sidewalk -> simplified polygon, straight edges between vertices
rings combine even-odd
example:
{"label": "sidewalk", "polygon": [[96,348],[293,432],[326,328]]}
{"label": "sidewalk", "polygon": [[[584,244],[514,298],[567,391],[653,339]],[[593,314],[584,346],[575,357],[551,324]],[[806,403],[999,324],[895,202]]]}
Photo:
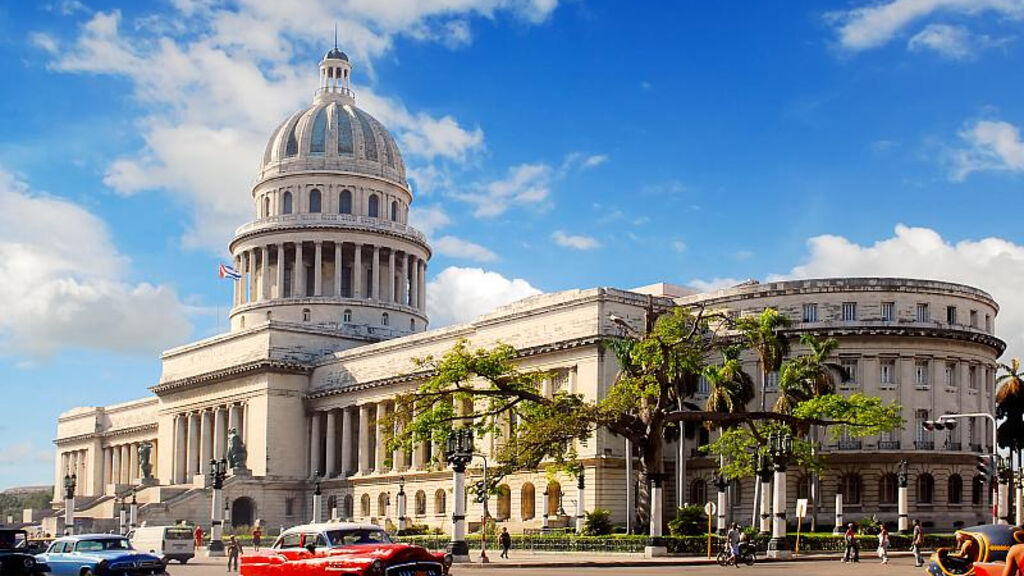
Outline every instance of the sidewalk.
{"label": "sidewalk", "polygon": [[[705,556],[669,556],[654,558],[647,558],[641,553],[599,553],[522,551],[510,550],[510,559],[499,558],[500,551],[488,550],[489,564],[480,563],[479,548],[470,552],[472,563],[455,564],[460,568],[472,569],[519,568],[560,568],[589,567],[593,568],[614,567],[677,566],[696,566],[717,564],[715,558],[709,559]],[[825,552],[802,554],[790,560],[772,559],[759,555],[756,564],[782,562],[841,561],[842,553]],[[890,552],[890,558],[913,556],[909,551]],[[863,557],[862,564],[870,564],[877,561],[873,554]]]}

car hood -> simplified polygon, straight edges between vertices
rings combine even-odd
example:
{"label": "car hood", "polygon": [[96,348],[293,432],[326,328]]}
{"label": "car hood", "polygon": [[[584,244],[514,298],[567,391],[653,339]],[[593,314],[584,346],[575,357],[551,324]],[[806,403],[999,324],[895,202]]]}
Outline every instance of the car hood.
{"label": "car hood", "polygon": [[127,561],[133,562],[138,561],[161,561],[160,557],[153,554],[132,551],[114,550],[109,551],[100,551],[85,553],[72,553],[71,556],[81,560],[97,562],[105,560],[109,563]]}
{"label": "car hood", "polygon": [[373,559],[380,559],[386,562],[396,562],[418,560],[432,560],[439,561],[438,557],[419,546],[404,544],[370,544],[366,545],[352,545],[330,549],[325,555],[340,559],[346,558]]}

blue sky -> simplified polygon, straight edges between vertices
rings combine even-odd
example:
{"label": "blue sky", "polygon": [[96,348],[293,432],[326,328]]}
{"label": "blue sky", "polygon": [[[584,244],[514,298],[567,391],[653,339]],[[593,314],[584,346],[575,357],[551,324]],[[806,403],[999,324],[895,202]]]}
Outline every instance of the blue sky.
{"label": "blue sky", "polygon": [[0,486],[50,482],[55,417],[72,406],[108,404],[140,397],[159,379],[159,350],[222,331],[231,287],[215,277],[232,230],[250,217],[249,192],[260,152],[276,122],[308,102],[316,83],[316,62],[332,41],[334,21],[355,66],[357,101],[393,130],[404,151],[416,195],[414,221],[432,237],[430,304],[435,325],[467,319],[500,303],[536,292],[602,285],[629,287],[660,281],[710,288],[745,279],[845,275],[908,275],[971,283],[991,291],[1003,305],[998,328],[1015,353],[1024,343],[1024,250],[1016,222],[1024,173],[1024,78],[1024,0],[897,0],[826,2],[476,0],[369,3],[182,0],[144,3],[55,1],[0,4],[0,118],[0,387],[5,415],[0,424]]}

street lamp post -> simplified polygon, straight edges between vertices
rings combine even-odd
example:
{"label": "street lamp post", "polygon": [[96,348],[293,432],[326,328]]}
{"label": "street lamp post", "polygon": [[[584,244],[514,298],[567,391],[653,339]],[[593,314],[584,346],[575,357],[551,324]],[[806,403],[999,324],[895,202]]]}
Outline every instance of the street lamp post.
{"label": "street lamp post", "polygon": [[717,504],[716,529],[719,534],[725,534],[726,530],[726,520],[727,518],[726,507],[728,503],[727,498],[727,494],[728,482],[722,474],[716,472],[713,477],[713,483],[717,490]]}
{"label": "street lamp post", "polygon": [[138,524],[138,505],[135,488],[133,488],[131,492],[132,497],[129,509],[129,514],[128,527],[130,531],[136,528]]}
{"label": "street lamp post", "polygon": [[[991,466],[995,467],[998,460],[997,432],[998,426],[994,415],[984,412],[976,413],[950,414],[943,414],[936,420],[922,421],[922,427],[929,431],[935,430],[952,429],[957,425],[956,419],[981,417],[986,418],[990,421],[992,428]],[[999,496],[1005,486],[999,480],[998,470],[992,470],[989,474],[990,491],[995,492],[996,504],[993,508],[992,523],[1008,524],[1008,498],[1004,499]]]}
{"label": "street lamp post", "polygon": [[757,457],[757,466],[756,475],[760,485],[760,495],[759,532],[763,534],[767,534],[771,532],[771,503],[767,496],[771,488],[772,475],[773,473],[770,455],[767,451],[759,450]]}
{"label": "street lamp post", "polygon": [[649,539],[645,551],[645,557],[656,557],[665,556],[668,552],[663,535],[662,521],[663,517],[662,506],[662,497],[663,483],[665,474],[652,472],[647,474],[649,485],[650,514],[649,531]]}
{"label": "street lamp post", "polygon": [[125,503],[125,498],[122,496],[119,500],[119,533],[122,535],[126,535],[127,531],[127,511]]}
{"label": "street lamp post", "polygon": [[65,516],[64,520],[65,524],[65,529],[70,534],[74,533],[75,496],[77,485],[77,477],[75,473],[68,474],[66,473],[63,480],[64,484]]}
{"label": "street lamp post", "polygon": [[787,524],[786,506],[787,502],[786,487],[786,471],[788,463],[793,453],[793,440],[791,435],[774,432],[768,436],[768,447],[771,455],[774,470],[773,503],[773,518],[772,537],[768,545],[767,556],[772,558],[789,559],[791,555],[786,538]]}
{"label": "street lamp post", "polygon": [[465,427],[456,428],[448,437],[445,454],[446,460],[453,470],[454,498],[452,524],[452,537],[449,549],[454,562],[470,562],[468,543],[465,540],[465,472],[467,464],[472,460],[474,444],[472,429]]}
{"label": "street lamp post", "polygon": [[404,476],[399,476],[399,490],[397,494],[397,504],[398,526],[399,532],[400,534],[407,529],[407,523],[406,494],[404,490],[405,478]]}
{"label": "street lamp post", "polygon": [[321,515],[322,505],[322,497],[321,476],[319,470],[316,470],[314,477],[314,489],[312,497],[312,513],[311,517],[313,523],[318,523],[322,521]]}
{"label": "street lamp post", "polygon": [[223,496],[223,486],[227,471],[227,460],[221,459],[211,459],[209,463],[209,472],[212,482],[211,515],[211,533],[210,542],[207,548],[207,556],[216,557],[225,555],[225,550],[223,542],[224,511],[226,506]]}
{"label": "street lamp post", "polygon": [[581,534],[584,530],[585,510],[584,500],[585,496],[585,474],[583,470],[581,470],[578,477],[577,488],[576,517],[576,530],[577,534]]}
{"label": "street lamp post", "polygon": [[900,461],[897,472],[898,495],[898,533],[907,533],[909,529],[908,502],[908,463],[905,459]]}
{"label": "street lamp post", "polygon": [[1015,521],[1018,526],[1024,523],[1024,471],[1019,470],[1018,473],[1015,484]]}

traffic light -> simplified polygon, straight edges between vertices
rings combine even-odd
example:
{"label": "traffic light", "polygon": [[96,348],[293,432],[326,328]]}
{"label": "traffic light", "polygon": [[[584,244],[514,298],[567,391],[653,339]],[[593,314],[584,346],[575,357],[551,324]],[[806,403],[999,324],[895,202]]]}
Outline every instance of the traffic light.
{"label": "traffic light", "polygon": [[957,425],[956,420],[948,419],[941,419],[937,420],[927,420],[922,422],[922,428],[928,431],[943,430],[953,430]]}
{"label": "traffic light", "polygon": [[996,474],[996,465],[994,461],[994,456],[990,454],[977,456],[976,469],[985,479],[987,481],[991,480]]}
{"label": "traffic light", "polygon": [[482,480],[474,483],[475,501],[478,503],[485,503],[487,495],[487,490],[486,483]]}

